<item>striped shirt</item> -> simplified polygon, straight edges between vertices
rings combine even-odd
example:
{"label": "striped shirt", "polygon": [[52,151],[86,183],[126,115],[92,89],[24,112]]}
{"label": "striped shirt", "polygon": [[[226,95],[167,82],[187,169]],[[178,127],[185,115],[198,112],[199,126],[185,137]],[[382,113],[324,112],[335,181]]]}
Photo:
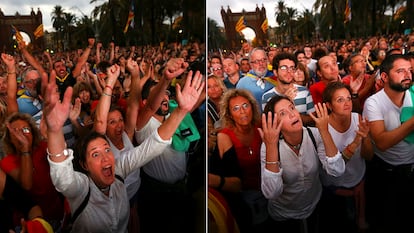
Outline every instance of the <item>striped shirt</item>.
{"label": "striped shirt", "polygon": [[[309,91],[306,87],[300,85],[294,84],[298,91],[295,98],[294,99],[295,108],[297,109],[300,114],[309,114],[315,111],[312,97]],[[265,106],[270,99],[275,95],[284,96],[284,95],[277,92],[275,88],[273,88],[263,94],[262,99],[262,110],[263,112]]]}

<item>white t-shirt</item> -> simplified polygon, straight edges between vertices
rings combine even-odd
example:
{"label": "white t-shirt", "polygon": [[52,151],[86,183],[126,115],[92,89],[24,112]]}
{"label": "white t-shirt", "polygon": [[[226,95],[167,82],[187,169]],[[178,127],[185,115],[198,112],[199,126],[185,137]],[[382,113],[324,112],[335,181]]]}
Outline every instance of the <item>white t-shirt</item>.
{"label": "white t-shirt", "polygon": [[[159,181],[166,183],[173,184],[181,180],[185,177],[186,173],[187,160],[185,152],[178,151],[174,150],[169,144],[161,154],[161,155],[155,158],[142,167],[143,170],[146,174]],[[140,130],[135,132],[135,139],[139,144],[155,131],[156,131],[162,123],[155,118],[151,117],[147,124]]]}
{"label": "white t-shirt", "polygon": [[[405,93],[405,96],[401,107],[396,106],[390,99],[383,89],[378,92],[367,99],[364,105],[363,115],[367,117],[368,121],[372,122],[375,121],[384,121],[384,126],[386,131],[390,131],[401,126],[400,118],[402,107],[413,106],[411,99],[410,91],[408,89]],[[392,165],[396,165],[409,164],[414,163],[414,145],[403,140],[401,141],[385,151],[378,150],[374,142],[374,151],[376,155],[386,162]]]}
{"label": "white t-shirt", "polygon": [[[321,174],[321,181],[324,186],[331,186],[351,188],[358,184],[362,179],[365,173],[366,168],[365,165],[365,159],[361,157],[361,145],[355,151],[354,155],[351,158],[345,165],[345,170],[344,174],[338,177],[329,176],[324,170]],[[352,113],[351,118],[351,124],[347,131],[342,133],[337,131],[330,125],[328,125],[328,129],[332,137],[335,144],[339,151],[343,151],[354,139],[356,135],[356,131],[358,130],[359,118],[359,113]]]}

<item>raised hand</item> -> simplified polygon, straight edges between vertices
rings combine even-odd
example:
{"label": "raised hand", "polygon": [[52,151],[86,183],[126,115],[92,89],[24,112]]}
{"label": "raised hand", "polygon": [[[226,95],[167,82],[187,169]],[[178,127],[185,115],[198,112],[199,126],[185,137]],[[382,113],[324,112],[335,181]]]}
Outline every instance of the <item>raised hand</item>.
{"label": "raised hand", "polygon": [[119,65],[115,64],[108,68],[107,69],[107,75],[108,77],[106,83],[112,87],[114,86],[116,81],[118,78],[120,74],[120,69]]}
{"label": "raised hand", "polygon": [[[263,142],[267,145],[271,144],[275,144],[278,142],[281,130],[281,128],[283,121],[281,120],[278,125],[277,120],[277,114],[269,111],[266,116],[265,112],[262,115],[262,128],[259,128],[259,132]],[[273,113],[273,118],[272,116]]]}
{"label": "raised hand", "polygon": [[80,98],[76,98],[75,101],[75,102],[70,108],[69,118],[73,121],[76,121],[80,114],[81,110],[81,103]]}
{"label": "raised hand", "polygon": [[132,75],[135,74],[139,74],[139,68],[140,70],[138,63],[134,60],[132,58],[128,58],[126,62],[126,67],[128,70]]}
{"label": "raised hand", "polygon": [[1,57],[3,61],[6,65],[8,69],[10,68],[14,68],[15,66],[15,60],[13,56],[8,54],[3,53],[2,52]]}
{"label": "raised hand", "polygon": [[173,58],[169,60],[168,61],[164,70],[164,76],[167,80],[171,80],[176,77],[177,77],[183,73],[187,68],[189,63],[185,62],[183,58]]}
{"label": "raised hand", "polygon": [[194,106],[197,103],[198,99],[204,88],[204,81],[202,81],[202,75],[198,70],[192,78],[193,71],[190,71],[187,76],[185,84],[183,88],[181,90],[181,87],[177,82],[176,87],[176,93],[178,105],[178,108],[187,112],[189,112]]}
{"label": "raised hand", "polygon": [[73,92],[72,87],[68,87],[65,92],[63,101],[61,102],[59,98],[59,93],[58,88],[55,81],[56,77],[56,72],[52,70],[49,81],[46,73],[42,73],[42,91],[44,100],[43,105],[43,114],[45,115],[45,119],[48,131],[53,132],[57,132],[62,130],[64,123],[68,118],[71,104],[71,97]]}
{"label": "raised hand", "polygon": [[[316,126],[320,131],[325,130],[327,131],[328,129],[329,116],[327,108],[325,103],[321,104],[322,103],[317,103],[319,104],[315,105],[315,110],[317,110],[313,113],[309,114],[316,124]],[[316,117],[315,115],[316,113]]]}
{"label": "raised hand", "polygon": [[369,133],[370,130],[368,121],[366,117],[360,117],[359,119],[359,123],[357,133],[356,131],[357,135],[361,138],[361,140],[367,137]]}

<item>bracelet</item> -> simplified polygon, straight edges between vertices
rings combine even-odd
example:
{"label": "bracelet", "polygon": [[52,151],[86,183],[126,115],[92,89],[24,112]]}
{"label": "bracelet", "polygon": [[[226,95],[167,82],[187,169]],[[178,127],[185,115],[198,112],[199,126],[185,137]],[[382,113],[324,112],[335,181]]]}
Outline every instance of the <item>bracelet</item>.
{"label": "bracelet", "polygon": [[217,188],[219,190],[221,190],[223,187],[225,183],[225,177],[224,176],[220,176],[220,182]]}
{"label": "bracelet", "polygon": [[28,151],[23,151],[25,152],[22,152],[19,154],[23,156],[24,155],[30,155],[32,154]]}
{"label": "bracelet", "polygon": [[279,169],[281,164],[280,162],[281,161],[265,161],[265,164],[268,165],[278,165]]}
{"label": "bracelet", "polygon": [[106,85],[105,88],[109,88],[112,92],[113,88],[109,85]]}
{"label": "bracelet", "polygon": [[111,97],[113,96],[104,92],[102,92],[102,96],[107,96]]}
{"label": "bracelet", "polygon": [[50,157],[59,157],[63,155],[64,155],[66,158],[69,154],[66,148],[67,148],[67,144],[65,142],[65,148],[61,153],[55,154],[51,154],[48,149],[47,147],[46,149],[47,155]]}
{"label": "bracelet", "polygon": [[346,153],[341,152],[342,157],[346,163],[347,162],[351,159],[349,157],[344,154]]}
{"label": "bracelet", "polygon": [[359,97],[358,93],[355,93],[351,94],[351,99],[357,99]]}
{"label": "bracelet", "polygon": [[349,146],[347,146],[344,151],[348,153],[348,154],[352,156],[352,155],[355,153],[351,151],[348,147]]}

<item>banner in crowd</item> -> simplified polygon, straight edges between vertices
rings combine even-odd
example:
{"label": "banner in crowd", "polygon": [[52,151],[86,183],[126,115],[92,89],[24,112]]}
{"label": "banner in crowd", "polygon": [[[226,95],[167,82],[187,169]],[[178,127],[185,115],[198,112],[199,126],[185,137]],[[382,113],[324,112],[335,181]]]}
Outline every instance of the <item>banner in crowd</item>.
{"label": "banner in crowd", "polygon": [[239,20],[238,20],[236,24],[235,29],[238,32],[240,32],[247,27],[246,24],[245,19],[244,21],[244,16],[241,16]]}

